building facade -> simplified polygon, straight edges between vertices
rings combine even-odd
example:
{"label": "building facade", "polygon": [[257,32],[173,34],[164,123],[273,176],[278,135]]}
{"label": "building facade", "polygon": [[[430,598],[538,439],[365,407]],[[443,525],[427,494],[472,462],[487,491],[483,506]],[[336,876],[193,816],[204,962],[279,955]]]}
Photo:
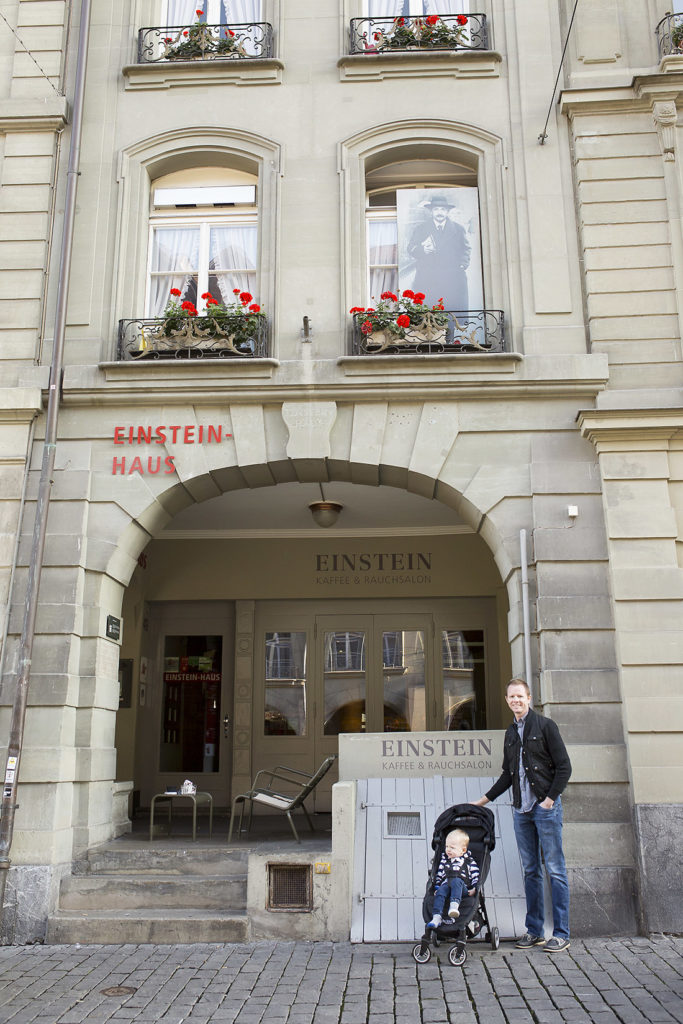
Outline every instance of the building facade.
{"label": "building facade", "polygon": [[[575,933],[682,930],[675,851],[681,839],[683,691],[683,431],[681,149],[678,104],[683,101],[683,50],[670,0],[487,0],[469,5],[461,0],[317,0],[207,0],[92,0],[82,146],[55,468],[46,537],[3,939],[22,942],[43,935],[61,877],[85,851],[117,833],[117,800],[131,788],[143,808],[164,786],[190,776],[224,808],[260,768],[285,763],[312,772],[344,732],[497,729],[508,723],[502,688],[511,674],[524,674],[523,563],[528,562],[534,704],[559,723],[575,765],[564,807]],[[3,6],[0,119],[1,409],[3,660],[0,740],[5,741],[14,691],[48,395],[80,4],[76,0],[16,0]],[[328,809],[332,779],[315,800]]]}

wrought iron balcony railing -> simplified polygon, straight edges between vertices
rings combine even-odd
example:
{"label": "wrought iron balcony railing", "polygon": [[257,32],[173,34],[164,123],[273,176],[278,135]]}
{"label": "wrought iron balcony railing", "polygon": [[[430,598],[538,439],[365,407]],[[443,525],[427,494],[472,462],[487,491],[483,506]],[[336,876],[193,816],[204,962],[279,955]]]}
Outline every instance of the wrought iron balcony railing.
{"label": "wrought iron balcony railing", "polygon": [[429,50],[485,50],[489,49],[487,22],[485,14],[446,14],[409,17],[379,18],[369,17],[352,19],[350,26],[350,54],[376,54],[396,51]]}
{"label": "wrought iron balcony railing", "polygon": [[678,54],[683,54],[683,15],[679,14],[673,14],[665,17],[658,24],[656,30],[660,58],[667,55]]}
{"label": "wrought iron balcony railing", "polygon": [[273,29],[269,23],[211,24],[196,22],[190,25],[141,28],[138,38],[138,63],[153,63],[162,61],[233,60],[268,58],[273,57]]}
{"label": "wrought iron balcony railing", "polygon": [[262,358],[268,355],[268,322],[264,314],[249,316],[249,323],[239,315],[217,318],[206,316],[176,318],[171,321],[163,318],[123,320],[119,321],[117,360],[185,358]]}
{"label": "wrought iron balcony railing", "polygon": [[417,353],[434,354],[489,353],[505,351],[504,324],[504,312],[499,310],[471,310],[467,311],[427,311],[417,323],[412,317],[410,326],[399,328],[395,318],[382,317],[382,327],[372,324],[366,313],[353,314],[352,355],[369,355],[385,353]]}

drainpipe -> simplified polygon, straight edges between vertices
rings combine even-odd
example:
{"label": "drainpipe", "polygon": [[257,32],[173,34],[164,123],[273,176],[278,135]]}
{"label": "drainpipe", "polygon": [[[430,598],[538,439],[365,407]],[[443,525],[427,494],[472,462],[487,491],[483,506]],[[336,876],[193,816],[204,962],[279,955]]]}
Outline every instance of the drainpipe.
{"label": "drainpipe", "polygon": [[530,628],[528,568],[527,541],[527,533],[525,529],[520,529],[520,553],[522,584],[523,633],[524,643],[525,678],[530,690],[532,683]]}
{"label": "drainpipe", "polygon": [[58,417],[63,373],[63,358],[71,256],[73,241],[77,186],[79,173],[85,79],[90,18],[91,0],[81,0],[80,25],[72,116],[72,124],[57,295],[54,338],[49,384],[44,446],[31,551],[18,663],[18,669],[12,713],[0,815],[0,914],[4,914],[4,894],[9,867],[16,806],[15,802],[23,740],[40,580],[45,544],[47,522],[56,450]]}

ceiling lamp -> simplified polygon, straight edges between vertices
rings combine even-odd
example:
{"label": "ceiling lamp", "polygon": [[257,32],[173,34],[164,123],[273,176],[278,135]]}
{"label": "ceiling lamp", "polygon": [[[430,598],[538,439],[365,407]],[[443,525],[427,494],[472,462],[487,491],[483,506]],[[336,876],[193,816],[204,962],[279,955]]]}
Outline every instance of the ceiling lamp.
{"label": "ceiling lamp", "polygon": [[310,503],[308,507],[316,524],[322,528],[329,528],[335,524],[344,506],[338,502],[325,499],[321,483],[320,485],[321,500]]}

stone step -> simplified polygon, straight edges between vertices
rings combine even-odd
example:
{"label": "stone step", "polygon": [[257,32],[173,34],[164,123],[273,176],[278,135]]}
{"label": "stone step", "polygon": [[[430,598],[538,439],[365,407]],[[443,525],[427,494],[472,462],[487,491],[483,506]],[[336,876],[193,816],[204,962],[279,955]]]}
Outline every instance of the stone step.
{"label": "stone step", "polygon": [[218,907],[225,911],[233,909],[240,911],[246,909],[247,873],[227,877],[213,876],[209,878],[189,875],[143,872],[136,875],[111,873],[65,876],[61,882],[59,905],[61,910],[132,910],[150,908],[213,910]]}
{"label": "stone step", "polygon": [[82,875],[97,874],[133,874],[186,875],[206,877],[215,876],[223,877],[246,874],[249,852],[236,850],[223,850],[210,847],[203,848],[190,843],[186,847],[169,849],[149,843],[137,845],[104,844],[88,851],[87,857],[74,866],[74,874]]}
{"label": "stone step", "polygon": [[249,941],[249,921],[246,913],[223,912],[201,913],[196,910],[163,910],[142,909],[122,912],[108,911],[91,912],[59,911],[49,918],[46,940],[47,944],[116,944],[131,943],[187,944],[207,942],[238,943]]}

